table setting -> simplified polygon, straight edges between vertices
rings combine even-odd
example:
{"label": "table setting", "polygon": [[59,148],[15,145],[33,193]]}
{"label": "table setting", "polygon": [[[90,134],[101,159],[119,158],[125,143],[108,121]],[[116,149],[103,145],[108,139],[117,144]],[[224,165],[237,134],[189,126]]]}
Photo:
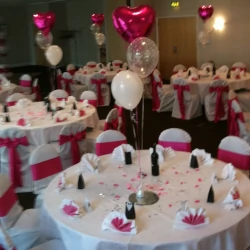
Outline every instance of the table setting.
{"label": "table setting", "polygon": [[[81,162],[68,169],[54,179],[44,192],[44,200],[43,215],[46,219],[48,232],[56,234],[61,238],[68,250],[75,249],[76,246],[83,248],[87,245],[89,249],[175,249],[193,250],[198,249],[202,246],[208,249],[236,249],[227,238],[231,237],[238,246],[247,246],[250,242],[246,234],[250,232],[250,198],[248,194],[250,183],[248,178],[231,164],[227,164],[211,157],[211,154],[199,149],[194,149],[191,153],[175,151],[170,148],[163,150],[159,144],[148,150],[134,150],[132,146],[127,143],[114,149],[112,154],[98,157],[93,154],[83,155]],[[150,192],[157,198],[154,202],[146,203]],[[58,232],[50,232],[49,227],[58,228]],[[64,183],[65,187],[58,189]],[[156,152],[157,157],[153,158]],[[237,236],[242,233],[241,237]]]}

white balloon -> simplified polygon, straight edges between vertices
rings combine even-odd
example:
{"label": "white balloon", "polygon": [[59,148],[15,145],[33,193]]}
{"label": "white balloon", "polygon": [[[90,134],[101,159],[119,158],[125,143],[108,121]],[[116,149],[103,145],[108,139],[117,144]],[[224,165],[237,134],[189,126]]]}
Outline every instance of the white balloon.
{"label": "white balloon", "polygon": [[95,37],[97,44],[101,46],[103,43],[104,45],[105,39],[105,35],[102,33],[97,33],[96,32]]}
{"label": "white balloon", "polygon": [[134,72],[130,71],[126,70],[128,71],[122,71],[117,74],[113,79],[111,86],[111,90],[114,97],[118,101],[121,106],[129,110],[131,110],[135,108],[139,103],[142,97],[143,91],[143,85],[141,80]]}
{"label": "white balloon", "polygon": [[45,56],[47,60],[51,65],[55,66],[59,64],[62,58],[63,54],[62,50],[59,46],[55,45],[51,45],[53,46],[49,46],[45,53]]}

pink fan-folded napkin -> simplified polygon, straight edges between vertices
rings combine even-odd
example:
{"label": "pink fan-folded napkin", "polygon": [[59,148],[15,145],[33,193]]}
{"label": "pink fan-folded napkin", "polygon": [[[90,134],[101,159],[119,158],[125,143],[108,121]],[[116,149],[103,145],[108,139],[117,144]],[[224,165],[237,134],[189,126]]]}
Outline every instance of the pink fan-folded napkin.
{"label": "pink fan-folded napkin", "polygon": [[22,117],[17,121],[16,125],[17,124],[19,126],[30,126],[30,121],[29,123],[28,119],[26,119]]}
{"label": "pink fan-folded napkin", "polygon": [[55,122],[64,122],[68,120],[67,114],[63,113],[59,113],[59,112],[55,114],[53,118]]}
{"label": "pink fan-folded napkin", "polygon": [[134,220],[128,220],[125,215],[125,214],[115,211],[107,215],[102,224],[102,229],[103,231],[106,230],[116,233],[127,234],[135,235],[137,232],[136,225]]}
{"label": "pink fan-folded napkin", "polygon": [[99,73],[100,73],[104,75],[107,73],[105,69],[101,69],[100,71],[99,69]]}
{"label": "pink fan-folded napkin", "polygon": [[206,213],[204,209],[202,208],[194,209],[196,208],[188,208],[187,210],[183,211],[178,211],[175,218],[174,224],[174,228],[179,229],[186,229],[197,228],[205,226],[209,224],[209,219],[206,215]]}
{"label": "pink fan-folded napkin", "polygon": [[194,73],[192,73],[188,80],[191,81],[197,81],[199,79],[198,74]]}
{"label": "pink fan-folded napkin", "polygon": [[85,111],[81,109],[79,111],[79,116],[81,117],[85,115]]}
{"label": "pink fan-folded napkin", "polygon": [[73,200],[65,199],[62,202],[62,204],[60,206],[61,209],[64,213],[72,218],[79,218],[79,216],[81,216],[80,208],[79,207]]}

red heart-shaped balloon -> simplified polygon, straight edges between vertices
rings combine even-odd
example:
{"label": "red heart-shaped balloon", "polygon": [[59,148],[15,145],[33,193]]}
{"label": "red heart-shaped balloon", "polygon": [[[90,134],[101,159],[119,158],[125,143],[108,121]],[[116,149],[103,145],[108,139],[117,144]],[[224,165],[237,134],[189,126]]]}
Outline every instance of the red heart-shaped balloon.
{"label": "red heart-shaped balloon", "polygon": [[104,20],[104,14],[92,14],[91,17],[91,19],[93,23],[98,25],[101,26],[103,24]]}
{"label": "red heart-shaped balloon", "polygon": [[39,30],[43,32],[44,35],[48,35],[49,31],[50,32],[54,25],[55,21],[55,14],[52,12],[48,12],[46,13],[37,13],[33,15],[33,21],[36,26]]}
{"label": "red heart-shaped balloon", "polygon": [[142,5],[134,8],[126,7],[119,7],[113,12],[112,17],[114,26],[117,31],[122,37],[125,40],[130,43],[135,39],[141,37],[145,37],[149,35],[153,27],[153,26],[155,19],[155,12],[153,8],[147,5]]}
{"label": "red heart-shaped balloon", "polygon": [[204,21],[208,20],[213,15],[214,9],[212,6],[213,5],[206,6],[202,5],[204,6],[199,7],[198,11],[199,15],[203,20]]}

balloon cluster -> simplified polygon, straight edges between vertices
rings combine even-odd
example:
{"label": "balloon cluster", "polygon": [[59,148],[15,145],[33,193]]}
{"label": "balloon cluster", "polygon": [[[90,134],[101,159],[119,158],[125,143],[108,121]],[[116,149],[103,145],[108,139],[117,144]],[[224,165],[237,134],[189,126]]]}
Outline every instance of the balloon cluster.
{"label": "balloon cluster", "polygon": [[56,18],[54,13],[52,12],[47,12],[45,13],[37,13],[33,15],[33,21],[35,25],[38,29],[39,30],[37,34],[36,35],[35,39],[38,46],[45,51],[45,56],[48,62],[53,66],[55,66],[59,64],[62,58],[63,54],[62,50],[59,46],[55,45],[52,45],[53,41],[53,36],[50,32],[54,25],[55,21]]}
{"label": "balloon cluster", "polygon": [[96,43],[100,46],[104,44],[105,40],[105,36],[104,34],[100,32],[102,24],[103,24],[104,20],[104,14],[92,14],[91,17],[91,19],[93,23],[90,27],[90,29],[92,33],[95,37]]}

